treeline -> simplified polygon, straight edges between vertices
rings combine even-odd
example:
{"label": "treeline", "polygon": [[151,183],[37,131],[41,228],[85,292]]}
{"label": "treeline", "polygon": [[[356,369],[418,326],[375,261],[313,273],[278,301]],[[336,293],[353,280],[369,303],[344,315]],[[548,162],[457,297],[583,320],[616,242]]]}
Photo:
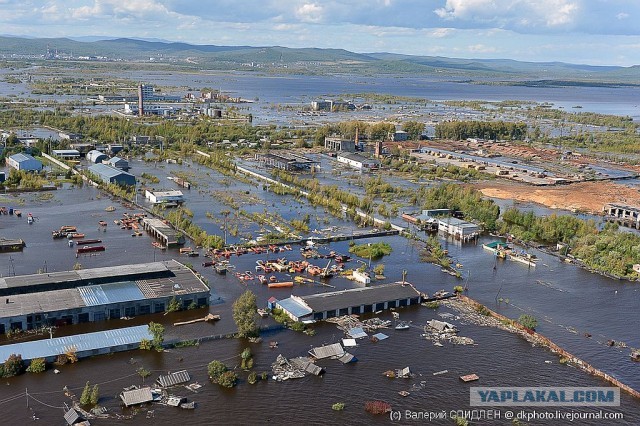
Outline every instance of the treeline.
{"label": "treeline", "polygon": [[527,134],[527,124],[522,122],[518,123],[499,121],[494,122],[480,121],[453,121],[438,123],[435,128],[435,138],[462,140],[469,138],[477,138],[491,140],[523,140]]}
{"label": "treeline", "polygon": [[483,199],[481,192],[472,188],[467,188],[457,184],[450,183],[428,188],[422,187],[417,193],[417,199],[422,205],[424,209],[439,209],[444,208],[463,212],[465,218],[478,222],[488,231],[495,230],[500,211],[499,207],[491,200]]}
{"label": "treeline", "polygon": [[524,212],[516,208],[510,208],[503,213],[499,226],[499,231],[504,234],[508,233],[513,235],[519,239],[526,241],[534,241],[547,244],[566,243],[571,242],[574,238],[596,233],[598,228],[593,220],[586,221],[570,215],[556,215],[555,213],[549,216],[536,216],[532,211]]}
{"label": "treeline", "polygon": [[597,126],[625,128],[630,126],[635,128],[632,117],[603,114],[591,112],[582,112],[572,113],[551,108],[535,107],[524,111],[529,117],[539,119],[564,120],[567,122],[592,125]]}
{"label": "treeline", "polygon": [[508,233],[523,241],[533,241],[550,245],[564,243],[568,245],[567,251],[587,266],[597,271],[625,278],[638,278],[638,274],[633,271],[633,265],[640,263],[640,235],[618,231],[617,226],[612,224],[607,224],[601,231],[593,220],[584,220],[568,215],[552,215],[540,218],[531,212],[523,212],[515,208],[511,208],[504,213],[499,228],[501,233]]}

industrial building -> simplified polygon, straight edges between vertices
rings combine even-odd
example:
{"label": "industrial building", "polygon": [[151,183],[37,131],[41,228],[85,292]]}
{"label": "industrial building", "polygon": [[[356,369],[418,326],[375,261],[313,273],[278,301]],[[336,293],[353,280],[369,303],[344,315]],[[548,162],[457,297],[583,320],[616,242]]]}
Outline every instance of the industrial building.
{"label": "industrial building", "polygon": [[79,151],[81,157],[85,157],[87,153],[92,150],[95,149],[95,145],[90,143],[72,143],[70,144],[69,145],[70,149],[74,149]]}
{"label": "industrial building", "polygon": [[4,299],[0,313],[0,334],[17,329],[28,330],[50,325],[56,326],[101,321],[112,318],[130,317],[147,314],[164,312],[167,308],[169,301],[174,298],[185,308],[191,305],[204,306],[209,304],[209,289],[189,268],[174,260],[168,261],[107,267],[79,270],[7,277],[0,278],[0,297]]}
{"label": "industrial building", "polygon": [[20,354],[23,360],[27,362],[37,358],[44,358],[48,362],[54,361],[58,355],[66,354],[72,347],[75,351],[75,355],[80,358],[134,349],[138,348],[142,339],[151,340],[153,337],[149,331],[147,325],[136,326],[68,336],[6,345],[0,345],[0,360],[5,360],[12,354]]}
{"label": "industrial building", "polygon": [[42,170],[43,166],[41,162],[30,155],[25,153],[18,153],[11,156],[6,159],[6,164],[11,167],[17,170],[34,171],[38,171]]}
{"label": "industrial building", "polygon": [[438,219],[438,231],[451,236],[458,240],[467,241],[475,238],[479,235],[480,229],[478,225],[452,217],[445,218]]}
{"label": "industrial building", "polygon": [[145,190],[145,196],[151,203],[156,204],[170,204],[176,205],[181,204],[185,201],[183,193],[179,190],[159,191],[153,191]]}
{"label": "industrial building", "polygon": [[276,302],[276,307],[283,310],[293,321],[315,321],[345,315],[370,313],[395,308],[419,304],[422,298],[421,294],[409,283],[393,283],[361,288],[324,293],[307,296],[293,296]]}
{"label": "industrial building", "polygon": [[58,158],[65,160],[79,160],[80,158],[80,153],[78,150],[72,149],[59,149],[55,150],[52,150],[52,155]]}
{"label": "industrial building", "polygon": [[136,180],[135,176],[130,174],[126,172],[105,164],[96,164],[89,166],[88,170],[92,173],[99,177],[103,182],[108,183],[114,183],[120,185],[130,185],[132,186],[136,184]]}
{"label": "industrial building", "polygon": [[183,234],[178,231],[174,230],[171,226],[160,219],[154,218],[144,218],[142,221],[143,228],[157,239],[161,241],[163,247],[170,247],[185,244],[185,238]]}
{"label": "industrial building", "polygon": [[254,158],[258,162],[263,163],[265,166],[289,171],[294,170],[301,170],[308,169],[319,163],[306,157],[294,154],[290,152],[281,152],[277,153],[257,153]]}
{"label": "industrial building", "polygon": [[339,137],[325,137],[325,148],[331,151],[338,151],[355,152],[356,148],[355,140],[343,139]]}
{"label": "industrial building", "polygon": [[627,205],[621,204],[609,203],[604,206],[604,210],[606,214],[605,218],[608,221],[618,223],[625,226],[637,229],[640,229],[640,207],[635,207]]}
{"label": "industrial building", "polygon": [[97,150],[90,150],[86,155],[86,159],[90,162],[95,164],[99,164],[103,162],[104,161],[108,160],[108,156],[102,152]]}
{"label": "industrial building", "polygon": [[375,159],[369,159],[359,154],[351,153],[339,153],[336,158],[338,162],[344,163],[356,169],[361,170],[369,170],[376,169],[380,167],[380,162]]}
{"label": "industrial building", "polygon": [[120,157],[115,156],[105,161],[105,164],[109,165],[118,169],[126,171],[130,169],[129,164],[127,160]]}

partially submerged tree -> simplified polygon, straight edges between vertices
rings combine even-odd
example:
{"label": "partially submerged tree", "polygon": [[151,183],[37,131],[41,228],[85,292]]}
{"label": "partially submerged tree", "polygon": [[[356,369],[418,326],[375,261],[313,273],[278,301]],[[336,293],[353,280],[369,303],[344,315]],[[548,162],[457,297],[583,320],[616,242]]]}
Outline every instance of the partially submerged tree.
{"label": "partially submerged tree", "polygon": [[233,318],[238,329],[238,333],[240,337],[250,337],[258,335],[256,295],[251,291],[247,289],[233,304]]}

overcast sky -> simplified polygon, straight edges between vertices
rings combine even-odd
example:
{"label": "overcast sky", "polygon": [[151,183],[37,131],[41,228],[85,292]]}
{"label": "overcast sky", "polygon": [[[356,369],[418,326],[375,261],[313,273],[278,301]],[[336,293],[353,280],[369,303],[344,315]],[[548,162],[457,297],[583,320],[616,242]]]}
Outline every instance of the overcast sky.
{"label": "overcast sky", "polygon": [[640,0],[63,0],[0,0],[0,33],[38,37],[63,37],[96,36],[150,38],[198,44],[341,48],[357,52],[389,52],[420,55],[472,58],[504,58],[529,61],[557,61],[603,65],[640,65]]}

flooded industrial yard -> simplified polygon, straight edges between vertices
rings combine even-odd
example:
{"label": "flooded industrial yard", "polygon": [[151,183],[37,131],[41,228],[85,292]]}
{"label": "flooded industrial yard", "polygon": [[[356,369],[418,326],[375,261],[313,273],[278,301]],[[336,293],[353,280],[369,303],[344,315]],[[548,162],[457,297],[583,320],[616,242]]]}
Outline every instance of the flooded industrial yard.
{"label": "flooded industrial yard", "polygon": [[[288,357],[303,355],[313,346],[339,341],[344,335],[332,324],[314,324],[315,337],[287,330],[267,332],[261,345],[234,339],[209,340],[196,347],[173,349],[163,355],[141,351],[81,360],[78,364],[60,367],[61,374],[25,375],[9,379],[0,396],[3,401],[28,389],[42,404],[32,401],[28,409],[20,398],[12,401],[11,420],[19,424],[31,418],[32,409],[45,425],[61,421],[63,403],[69,402],[61,390],[65,385],[78,393],[86,381],[100,384],[101,404],[112,414],[131,415],[131,410],[121,410],[117,395],[123,387],[142,382],[135,370],[141,366],[153,371],[150,382],[159,374],[187,368],[193,379],[205,385],[196,393],[182,393],[199,405],[193,412],[178,411],[172,407],[152,407],[153,419],[140,412],[133,420],[122,419],[94,420],[95,424],[169,424],[184,420],[195,425],[212,423],[287,422],[292,412],[296,412],[296,421],[323,425],[328,419],[351,424],[387,423],[387,418],[376,418],[363,411],[364,400],[377,399],[388,401],[395,409],[450,410],[468,406],[468,387],[457,376],[473,372],[480,376],[482,385],[603,386],[607,384],[575,368],[559,364],[558,357],[507,332],[449,319],[477,343],[472,346],[435,346],[421,336],[426,321],[452,311],[441,306],[437,311],[424,308],[405,308],[399,311],[403,320],[412,321],[413,327],[405,331],[389,330],[390,339],[375,343],[365,340],[352,350],[360,362],[346,366],[330,360],[318,362],[328,371],[322,378],[312,377],[280,383],[271,381],[250,385],[243,381],[233,390],[225,390],[207,381],[206,363],[217,358],[231,365],[239,364],[238,354],[247,346],[251,347],[258,371],[268,371],[279,352]],[[427,294],[463,283],[468,289],[467,294],[511,319],[526,311],[541,319],[538,330],[572,353],[633,387],[638,387],[637,363],[629,361],[628,350],[605,345],[611,339],[636,347],[638,338],[626,319],[633,315],[637,289],[587,272],[540,252],[538,265],[531,269],[514,262],[497,262],[480,244],[491,240],[485,237],[473,245],[441,240],[454,260],[462,264],[462,280],[442,273],[438,267],[420,261],[420,245],[400,236],[383,238],[394,248],[391,255],[377,261],[385,264],[385,282],[401,281],[404,270],[408,281]],[[136,237],[112,223],[126,212],[139,212],[86,185],[81,188],[67,187],[49,192],[4,194],[0,204],[17,207],[37,218],[33,224],[14,216],[0,216],[3,234],[25,239],[25,250],[1,256],[0,269],[3,276],[69,270],[77,263],[89,268],[175,258],[201,272],[212,288],[210,312],[223,315],[221,321],[171,328],[172,322],[203,317],[202,310],[76,326],[56,330],[60,335],[141,324],[153,320],[168,324],[166,339],[223,335],[234,331],[229,304],[247,288],[257,293],[258,305],[264,307],[269,296],[280,298],[355,287],[355,283],[337,276],[326,282],[334,288],[305,283],[290,289],[270,289],[253,281],[241,281],[232,274],[221,276],[199,264],[206,258],[182,256],[177,249],[158,250],[147,233]],[[160,178],[159,189],[176,186],[167,178],[177,171],[193,175],[196,186],[186,193],[186,204],[194,214],[194,220],[209,232],[220,234],[221,221],[208,219],[207,211],[217,218],[227,206],[217,191],[240,194],[250,191],[251,198],[239,208],[260,212],[275,207],[285,221],[310,212],[313,227],[329,228],[338,233],[355,232],[356,227],[302,201],[264,191],[259,184],[237,181],[193,163],[180,165],[135,161],[130,162],[136,174],[148,173]],[[52,240],[51,231],[63,225],[74,225],[89,238],[100,238],[107,250],[94,256],[75,256],[75,248],[68,247],[65,240]],[[639,402],[622,393],[626,425],[638,423]],[[257,260],[269,255],[248,254],[229,259],[238,271],[253,270]],[[409,366],[417,377],[391,380],[381,375],[385,370]],[[267,230],[246,220],[239,235],[255,236]],[[348,252],[348,240],[318,248],[318,252]],[[299,245],[291,251],[270,255],[300,260]],[[344,412],[332,413],[331,404],[343,401],[347,407]],[[269,349],[268,340],[278,340],[278,349]],[[229,405],[247,407],[247,410],[226,410]],[[396,392],[409,389],[410,397],[403,398]],[[357,268],[359,260],[353,259],[346,267]],[[322,267],[327,260],[319,259],[312,261]],[[109,223],[105,228],[98,225],[100,219]],[[387,311],[380,318],[393,319]],[[432,375],[446,369],[449,374]]]}

